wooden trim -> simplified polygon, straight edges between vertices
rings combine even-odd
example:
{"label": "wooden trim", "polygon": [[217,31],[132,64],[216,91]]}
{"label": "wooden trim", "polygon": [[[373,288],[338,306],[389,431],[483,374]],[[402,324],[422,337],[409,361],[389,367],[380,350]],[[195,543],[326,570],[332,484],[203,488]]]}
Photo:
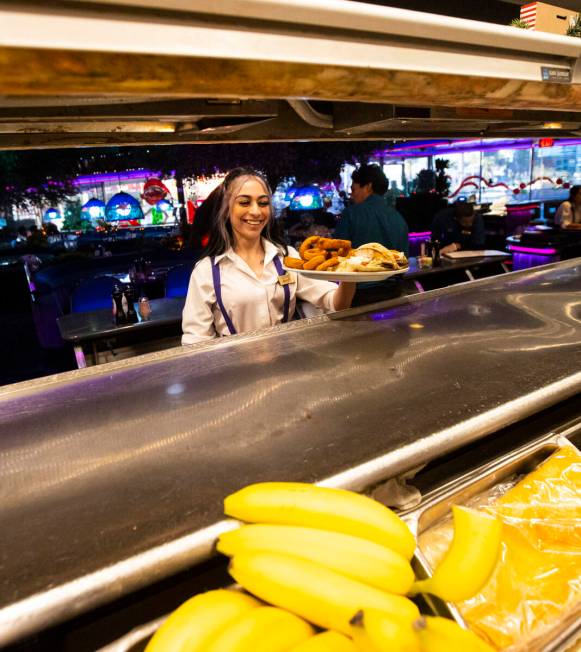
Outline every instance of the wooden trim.
{"label": "wooden trim", "polygon": [[0,84],[4,96],[41,95],[91,95],[156,98],[160,99],[199,98],[235,98],[268,99],[298,98],[395,103],[407,105],[482,107],[499,109],[520,108],[576,111],[581,104],[581,84],[563,84],[471,77],[457,75],[292,63],[282,63],[150,55],[21,48],[0,48]]}

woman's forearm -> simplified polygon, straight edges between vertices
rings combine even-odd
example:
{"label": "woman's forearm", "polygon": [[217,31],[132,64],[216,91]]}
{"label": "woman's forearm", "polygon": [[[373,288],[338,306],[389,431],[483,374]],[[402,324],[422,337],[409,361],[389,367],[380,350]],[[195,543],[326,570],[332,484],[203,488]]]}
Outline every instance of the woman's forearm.
{"label": "woman's forearm", "polygon": [[338,287],[333,296],[334,307],[335,311],[342,310],[350,307],[356,290],[356,283],[348,282],[341,282]]}

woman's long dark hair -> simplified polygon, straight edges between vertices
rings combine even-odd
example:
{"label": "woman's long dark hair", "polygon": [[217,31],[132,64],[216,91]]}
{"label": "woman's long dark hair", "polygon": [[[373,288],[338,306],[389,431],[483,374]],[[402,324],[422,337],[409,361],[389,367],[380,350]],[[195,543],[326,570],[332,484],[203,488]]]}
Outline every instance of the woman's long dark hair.
{"label": "woman's long dark hair", "polygon": [[202,253],[201,259],[208,256],[212,257],[223,254],[234,245],[234,237],[230,219],[230,212],[233,190],[238,187],[239,182],[245,182],[245,178],[254,177],[264,186],[270,202],[270,218],[261,235],[276,246],[284,255],[288,255],[288,249],[280,231],[278,221],[274,218],[272,210],[272,192],[264,176],[252,168],[240,167],[232,170],[225,178],[221,186],[221,199],[219,207],[214,215],[208,244]]}

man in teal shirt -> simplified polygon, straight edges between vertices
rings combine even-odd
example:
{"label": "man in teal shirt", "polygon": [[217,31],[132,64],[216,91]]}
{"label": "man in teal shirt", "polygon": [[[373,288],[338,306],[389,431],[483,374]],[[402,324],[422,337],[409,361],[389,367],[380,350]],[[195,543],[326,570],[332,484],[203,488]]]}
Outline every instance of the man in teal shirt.
{"label": "man in teal shirt", "polygon": [[[403,251],[407,256],[409,252],[408,229],[404,218],[393,208],[388,205],[383,196],[389,187],[386,176],[378,165],[362,165],[352,173],[351,197],[353,204],[345,209],[335,231],[334,238],[350,239],[354,248],[370,242],[378,242],[387,248]],[[357,291],[352,305],[362,305],[392,298],[401,295],[401,284],[399,280],[389,279],[379,283],[358,283]]]}

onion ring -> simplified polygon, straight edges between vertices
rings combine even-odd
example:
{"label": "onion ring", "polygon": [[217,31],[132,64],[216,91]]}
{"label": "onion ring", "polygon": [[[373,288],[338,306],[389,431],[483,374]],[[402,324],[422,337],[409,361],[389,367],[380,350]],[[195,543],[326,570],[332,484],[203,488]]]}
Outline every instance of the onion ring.
{"label": "onion ring", "polygon": [[303,269],[303,260],[299,258],[295,258],[286,256],[283,261],[285,266],[289,268],[298,269]]}
{"label": "onion ring", "polygon": [[303,269],[308,270],[315,270],[321,263],[325,262],[325,256],[323,255],[319,255],[304,263]]}
{"label": "onion ring", "polygon": [[317,256],[321,255],[326,256],[326,252],[320,249],[310,249],[303,253],[303,259],[307,261]]}
{"label": "onion ring", "polygon": [[334,249],[332,250],[337,250],[341,248],[351,248],[351,241],[338,239],[326,239],[322,238],[320,242],[318,243],[318,247],[327,250]]}
{"label": "onion ring", "polygon": [[337,239],[333,241],[336,243],[336,247],[339,249],[340,248],[344,248],[351,249],[353,243],[349,240],[339,239]]}
{"label": "onion ring", "polygon": [[314,245],[320,240],[320,236],[311,236],[306,239],[302,243],[299,248],[299,254],[301,258],[304,258],[304,253],[310,248]]}
{"label": "onion ring", "polygon": [[338,258],[334,257],[325,261],[319,265],[316,269],[316,271],[334,271],[329,268],[334,268],[338,266],[339,262]]}

